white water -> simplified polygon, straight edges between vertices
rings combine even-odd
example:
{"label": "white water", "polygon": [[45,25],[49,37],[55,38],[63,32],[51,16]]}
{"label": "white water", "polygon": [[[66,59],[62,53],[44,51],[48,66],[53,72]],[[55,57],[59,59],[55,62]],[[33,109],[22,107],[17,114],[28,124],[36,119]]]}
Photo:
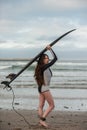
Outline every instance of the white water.
{"label": "white water", "polygon": [[[76,62],[70,61],[65,62],[65,61],[63,62],[56,62],[56,63],[52,68],[53,75],[50,87],[55,101],[55,110],[59,110],[66,111],[66,110],[71,111],[87,111],[87,61],[83,62],[83,61]],[[34,74],[35,63],[33,65],[21,74],[11,85],[13,88],[15,92],[16,97],[15,102],[18,102],[19,104],[20,105],[15,105],[16,108],[23,109],[37,109],[38,105],[38,94],[37,90],[36,83],[33,76]],[[1,61],[0,64],[0,82],[4,80],[8,80],[4,77],[6,76],[10,73],[18,73],[28,61]],[[11,109],[12,97],[12,93],[5,90],[3,90],[3,88],[4,86],[0,84],[0,108],[7,109]]]}

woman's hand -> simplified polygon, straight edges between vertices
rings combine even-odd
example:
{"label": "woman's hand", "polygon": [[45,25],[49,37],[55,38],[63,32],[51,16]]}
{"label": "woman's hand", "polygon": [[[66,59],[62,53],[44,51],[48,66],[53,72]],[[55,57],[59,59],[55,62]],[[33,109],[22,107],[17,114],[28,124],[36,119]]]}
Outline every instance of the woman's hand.
{"label": "woman's hand", "polygon": [[52,49],[51,48],[51,46],[49,45],[45,48],[48,50]]}

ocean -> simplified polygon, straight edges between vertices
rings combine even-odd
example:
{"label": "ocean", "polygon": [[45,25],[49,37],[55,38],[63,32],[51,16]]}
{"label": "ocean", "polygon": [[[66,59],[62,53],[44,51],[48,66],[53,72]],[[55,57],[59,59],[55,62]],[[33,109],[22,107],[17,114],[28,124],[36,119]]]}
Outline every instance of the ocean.
{"label": "ocean", "polygon": [[[59,61],[54,64],[51,68],[53,73],[53,75],[50,86],[50,89],[54,98],[55,104],[55,110],[64,111],[87,111],[87,61],[83,61],[77,60],[79,61]],[[11,85],[14,91],[15,95],[15,107],[18,109],[37,109],[38,107],[38,96],[37,85],[34,78],[34,71],[36,64],[36,62],[35,62],[28,68],[16,79],[11,83]],[[10,81],[9,80],[9,79],[4,78],[10,73],[17,73],[30,61],[26,60],[27,61],[23,60],[18,61],[14,60],[9,60],[5,61],[1,60],[0,63],[0,82],[4,80]],[[7,90],[2,88],[5,86],[0,84],[0,108],[3,109],[11,109],[12,97],[12,92],[10,91],[5,91]]]}

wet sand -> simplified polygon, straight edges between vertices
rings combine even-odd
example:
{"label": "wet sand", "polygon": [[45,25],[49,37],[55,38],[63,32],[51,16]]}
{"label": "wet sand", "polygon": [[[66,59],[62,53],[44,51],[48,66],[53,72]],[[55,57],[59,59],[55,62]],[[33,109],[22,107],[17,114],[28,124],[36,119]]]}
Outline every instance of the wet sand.
{"label": "wet sand", "polygon": [[[0,109],[0,130],[41,130],[47,129],[45,128],[43,127],[38,125],[39,119],[37,114],[37,110],[16,110],[20,113],[26,118],[27,122],[27,124],[22,117],[21,117],[16,113],[12,110],[6,110]],[[52,112],[47,118],[47,122],[49,125],[49,129],[48,127],[47,130],[87,130],[87,112],[70,112],[52,111]]]}

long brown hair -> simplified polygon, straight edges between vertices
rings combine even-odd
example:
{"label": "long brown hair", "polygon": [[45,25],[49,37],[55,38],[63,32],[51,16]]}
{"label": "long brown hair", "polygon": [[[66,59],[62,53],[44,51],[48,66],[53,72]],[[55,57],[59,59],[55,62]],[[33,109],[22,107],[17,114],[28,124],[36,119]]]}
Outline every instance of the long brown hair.
{"label": "long brown hair", "polygon": [[42,68],[44,65],[43,58],[44,60],[45,56],[49,56],[46,54],[42,54],[39,58],[37,65],[35,69],[35,73],[34,76],[36,81],[38,85],[38,86],[42,86],[44,83],[44,79],[43,75]]}

